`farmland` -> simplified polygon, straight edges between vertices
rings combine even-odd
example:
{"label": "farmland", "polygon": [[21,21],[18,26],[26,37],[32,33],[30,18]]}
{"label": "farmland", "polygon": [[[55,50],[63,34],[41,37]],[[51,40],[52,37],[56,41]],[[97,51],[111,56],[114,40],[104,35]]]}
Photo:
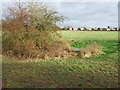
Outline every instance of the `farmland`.
{"label": "farmland", "polygon": [[59,39],[62,39],[69,43],[72,47],[79,48],[85,47],[87,45],[91,43],[96,42],[102,46],[103,46],[103,48],[104,54],[99,55],[97,56],[85,58],[84,57],[80,58],[70,58],[63,60],[54,59],[46,60],[41,60],[39,59],[22,61],[22,60],[11,59],[7,57],[3,56],[3,74],[3,79],[2,77],[3,83],[3,88],[117,88],[118,86],[118,44],[119,46],[118,39],[118,32],[112,32],[101,31],[103,32],[97,31],[61,31],[62,36],[63,37]]}

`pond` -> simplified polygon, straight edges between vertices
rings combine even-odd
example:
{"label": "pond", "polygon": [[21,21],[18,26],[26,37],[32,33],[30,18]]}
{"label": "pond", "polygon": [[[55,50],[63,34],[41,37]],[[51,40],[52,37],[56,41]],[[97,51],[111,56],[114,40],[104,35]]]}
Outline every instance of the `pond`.
{"label": "pond", "polygon": [[73,48],[73,51],[79,51],[81,49],[77,48]]}

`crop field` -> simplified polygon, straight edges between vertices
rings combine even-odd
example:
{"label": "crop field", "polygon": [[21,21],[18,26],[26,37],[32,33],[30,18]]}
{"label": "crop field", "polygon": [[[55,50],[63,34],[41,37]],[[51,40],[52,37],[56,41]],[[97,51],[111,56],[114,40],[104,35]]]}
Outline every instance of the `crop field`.
{"label": "crop field", "polygon": [[74,58],[70,58],[63,60],[54,59],[46,60],[34,59],[36,60],[25,60],[27,61],[13,59],[3,56],[2,71],[2,84],[3,88],[117,88],[119,87],[118,78],[118,45],[119,47],[118,38],[118,33],[117,31],[113,32],[112,31],[108,32],[104,31],[61,31],[62,37],[61,39],[65,40],[67,42],[73,47],[78,48],[82,48],[86,46],[91,43],[96,42],[100,45],[104,47],[103,48],[104,53],[100,55],[91,57]]}

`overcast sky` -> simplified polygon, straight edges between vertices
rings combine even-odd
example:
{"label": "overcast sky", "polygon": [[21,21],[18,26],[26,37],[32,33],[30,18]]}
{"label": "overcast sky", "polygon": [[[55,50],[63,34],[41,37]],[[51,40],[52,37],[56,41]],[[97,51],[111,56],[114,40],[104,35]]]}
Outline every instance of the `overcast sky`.
{"label": "overcast sky", "polygon": [[59,23],[58,25],[62,27],[66,26],[79,27],[108,27],[106,26],[117,27],[118,25],[118,3],[116,2],[48,2],[49,6],[59,11],[60,13],[61,14],[69,18],[69,19],[64,21],[64,23]]}
{"label": "overcast sky", "polygon": [[[104,0],[101,0],[102,2],[94,2],[96,1],[92,2],[85,1],[83,2],[73,2],[75,0],[72,0],[72,2],[66,1],[68,2],[66,2],[62,0],[58,0],[57,2],[53,1],[54,2],[48,2],[48,0],[45,0],[48,5],[52,8],[56,10],[61,14],[69,18],[65,20],[64,23],[58,23],[57,25],[61,27],[69,26],[76,27],[105,27],[109,26],[114,27],[118,27],[118,2],[108,2],[109,0],[107,2],[103,2]],[[1,14],[1,9],[0,12]],[[8,0],[4,0],[6,1]],[[1,8],[1,4],[0,6]]]}

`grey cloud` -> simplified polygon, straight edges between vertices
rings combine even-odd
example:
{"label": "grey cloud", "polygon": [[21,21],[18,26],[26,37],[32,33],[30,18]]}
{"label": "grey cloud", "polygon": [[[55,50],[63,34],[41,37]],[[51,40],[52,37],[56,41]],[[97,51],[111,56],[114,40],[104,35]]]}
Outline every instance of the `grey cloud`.
{"label": "grey cloud", "polygon": [[117,2],[47,2],[48,5],[54,9],[58,10],[60,13],[61,14],[69,18],[69,20],[66,19],[64,23],[58,23],[58,25],[62,27],[67,26],[79,27],[83,26],[90,27],[99,27],[97,26],[103,27],[107,27],[108,25],[113,26],[117,26],[118,22],[118,12],[117,8],[118,8]]}

